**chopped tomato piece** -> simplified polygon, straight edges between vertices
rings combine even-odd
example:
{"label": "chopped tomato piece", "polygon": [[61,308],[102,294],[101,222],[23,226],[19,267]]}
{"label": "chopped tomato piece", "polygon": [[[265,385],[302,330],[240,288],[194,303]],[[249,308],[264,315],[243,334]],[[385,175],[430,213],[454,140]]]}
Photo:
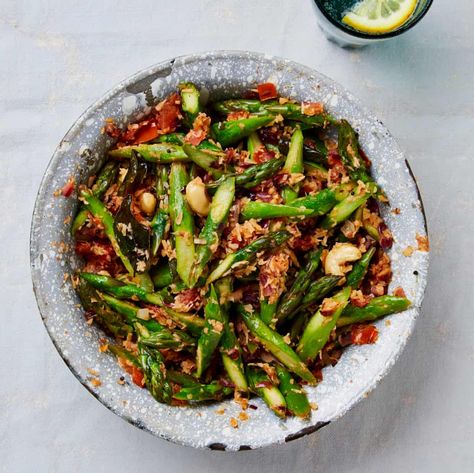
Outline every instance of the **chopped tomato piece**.
{"label": "chopped tomato piece", "polygon": [[142,371],[138,368],[134,366],[133,365],[131,374],[132,380],[133,382],[140,387],[143,387],[144,383],[144,376]]}
{"label": "chopped tomato piece", "polygon": [[371,344],[375,343],[378,338],[378,332],[377,328],[373,325],[357,325],[352,327],[351,334],[351,339],[353,344],[360,345],[367,344]]}
{"label": "chopped tomato piece", "polygon": [[110,136],[118,139],[118,146],[143,143],[151,140],[162,134],[167,134],[175,131],[180,122],[181,118],[180,99],[177,93],[171,95],[157,105],[146,119],[136,123],[129,124],[126,130],[121,131],[112,120],[107,120],[103,131]]}
{"label": "chopped tomato piece", "polygon": [[144,126],[139,129],[135,136],[135,144],[138,144],[147,142],[152,140],[158,137],[159,133],[155,123],[150,123],[152,124],[146,125]]}
{"label": "chopped tomato piece", "polygon": [[264,84],[259,84],[257,87],[259,97],[261,101],[264,101],[277,98],[278,94],[275,85],[272,83],[262,83]]}
{"label": "chopped tomato piece", "polygon": [[263,163],[275,158],[275,153],[272,151],[267,150],[265,146],[259,146],[254,152],[253,157],[254,161],[259,164]]}
{"label": "chopped tomato piece", "polygon": [[207,136],[209,132],[211,120],[205,113],[199,113],[195,119],[193,125],[193,129],[189,131],[185,137],[185,142],[195,146],[199,145]]}
{"label": "chopped tomato piece", "polygon": [[61,191],[62,195],[65,197],[69,197],[72,193],[74,190],[75,186],[75,182],[74,178],[70,178],[64,186]]}
{"label": "chopped tomato piece", "polygon": [[156,108],[158,113],[156,118],[157,126],[161,133],[166,134],[174,131],[179,124],[180,118],[181,118],[180,101],[178,94],[172,94],[164,101],[159,104]]}

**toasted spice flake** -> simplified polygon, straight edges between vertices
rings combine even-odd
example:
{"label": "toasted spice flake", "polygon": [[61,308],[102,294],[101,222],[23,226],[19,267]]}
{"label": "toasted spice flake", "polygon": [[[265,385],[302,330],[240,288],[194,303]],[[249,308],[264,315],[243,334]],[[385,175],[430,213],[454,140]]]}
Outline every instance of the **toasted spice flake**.
{"label": "toasted spice flake", "polygon": [[262,262],[259,278],[260,286],[260,298],[263,300],[267,299],[270,304],[275,303],[284,291],[286,286],[286,274],[289,268],[289,255],[285,252],[281,251],[271,255]]}
{"label": "toasted spice flake", "polygon": [[250,113],[244,110],[240,110],[238,111],[234,111],[228,114],[227,119],[227,121],[231,121],[248,118],[250,115]]}
{"label": "toasted spice flake", "polygon": [[102,381],[101,383],[100,379],[93,377],[95,378],[89,378],[90,383],[95,387],[100,387],[102,385]]}
{"label": "toasted spice flake", "polygon": [[230,425],[235,429],[237,429],[239,426],[237,419],[236,419],[233,417],[231,417],[230,420]]}
{"label": "toasted spice flake", "polygon": [[245,412],[240,412],[238,416],[239,420],[243,421],[247,421],[249,419],[249,415]]}
{"label": "toasted spice flake", "polygon": [[425,236],[419,235],[417,232],[416,237],[416,238],[418,245],[418,250],[424,252],[428,252],[429,250],[429,241],[427,236]]}
{"label": "toasted spice flake", "polygon": [[325,298],[322,303],[321,306],[320,311],[321,315],[326,316],[324,317],[331,316],[337,310],[339,306],[338,302],[331,298]]}
{"label": "toasted spice flake", "polygon": [[324,108],[322,103],[314,102],[303,102],[301,105],[301,112],[305,115],[309,116],[313,116],[321,114],[324,112]]}
{"label": "toasted spice flake", "polygon": [[415,250],[412,246],[407,246],[403,251],[402,254],[406,257],[411,257]]}
{"label": "toasted spice flake", "polygon": [[350,298],[351,304],[357,307],[361,308],[367,306],[370,301],[371,297],[367,295],[366,294],[365,296],[361,290],[353,290],[351,293]]}
{"label": "toasted spice flake", "polygon": [[406,297],[406,295],[404,289],[402,287],[398,287],[393,290],[393,295],[399,297]]}
{"label": "toasted spice flake", "polygon": [[238,403],[242,410],[246,410],[249,406],[249,403],[248,398],[244,397],[243,397],[241,392],[237,390],[235,390],[234,393],[234,400],[237,404]]}

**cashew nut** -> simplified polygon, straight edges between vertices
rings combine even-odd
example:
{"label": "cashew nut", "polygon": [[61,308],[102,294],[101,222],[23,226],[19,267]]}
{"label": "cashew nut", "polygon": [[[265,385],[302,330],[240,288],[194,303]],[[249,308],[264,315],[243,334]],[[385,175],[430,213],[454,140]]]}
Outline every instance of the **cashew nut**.
{"label": "cashew nut", "polygon": [[142,211],[149,215],[153,214],[156,207],[156,198],[152,193],[148,192],[144,192],[139,196],[139,201],[140,207]]}
{"label": "cashew nut", "polygon": [[210,206],[210,202],[206,192],[206,189],[204,184],[200,177],[196,177],[196,178],[189,182],[186,187],[186,198],[192,210],[196,213],[201,216],[207,216],[209,212]]}
{"label": "cashew nut", "polygon": [[360,259],[362,255],[360,250],[352,244],[348,243],[336,243],[332,249],[327,254],[324,265],[325,273],[335,275],[342,276],[350,270],[353,267],[347,263],[355,261]]}

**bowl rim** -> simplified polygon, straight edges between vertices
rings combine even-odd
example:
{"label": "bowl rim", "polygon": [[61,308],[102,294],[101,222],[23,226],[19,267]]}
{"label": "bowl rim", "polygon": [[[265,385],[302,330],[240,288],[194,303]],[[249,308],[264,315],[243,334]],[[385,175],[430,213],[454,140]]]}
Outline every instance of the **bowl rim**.
{"label": "bowl rim", "polygon": [[[122,413],[116,411],[107,398],[94,391],[85,379],[75,368],[60,346],[46,321],[46,309],[40,289],[40,279],[34,268],[34,262],[38,252],[36,245],[34,232],[36,224],[40,221],[41,203],[45,185],[49,175],[49,171],[61,158],[61,149],[64,143],[68,141],[84,123],[91,113],[116,94],[118,90],[125,90],[130,86],[143,81],[147,86],[173,66],[175,61],[184,61],[188,63],[206,58],[227,59],[234,57],[241,59],[246,58],[257,61],[272,60],[294,67],[306,74],[312,74],[316,72],[318,76],[332,84],[336,89],[350,95],[350,99],[363,113],[374,116],[359,99],[354,96],[342,85],[317,70],[294,61],[277,56],[245,50],[212,50],[177,56],[146,67],[118,82],[97,99],[81,113],[67,131],[55,149],[46,167],[38,189],[32,214],[29,243],[30,249],[30,267],[33,289],[38,309],[45,328],[55,348],[66,365],[79,382],[86,388],[88,392],[109,410],[134,426],[155,436],[179,445],[190,446],[184,439],[172,439],[153,431],[140,421]],[[388,373],[403,351],[413,331],[414,325],[419,315],[427,284],[427,275],[422,279],[418,306],[413,306],[415,310],[409,332],[393,354],[377,377],[366,390],[367,394],[371,392],[382,378]],[[285,437],[284,443],[309,435],[343,416],[364,398],[360,396],[344,410],[332,419],[328,421],[319,421]],[[414,173],[405,157],[404,161],[413,182],[420,204],[420,209],[426,234],[429,237],[426,215],[420,191]],[[205,446],[201,446],[196,448],[227,451],[225,444],[215,443]],[[243,444],[239,446],[238,451],[242,451],[274,445],[272,441],[252,448]],[[398,145],[398,142],[385,127],[382,122],[378,120],[390,138]],[[424,262],[427,272],[429,265],[429,253],[426,253]]]}

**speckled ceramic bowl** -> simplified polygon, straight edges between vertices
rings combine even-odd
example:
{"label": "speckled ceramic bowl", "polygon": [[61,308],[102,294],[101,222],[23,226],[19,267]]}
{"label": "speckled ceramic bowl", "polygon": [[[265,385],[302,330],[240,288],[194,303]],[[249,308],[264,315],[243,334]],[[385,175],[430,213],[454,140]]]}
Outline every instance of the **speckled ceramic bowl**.
{"label": "speckled ceramic bowl", "polygon": [[[419,312],[427,277],[428,253],[416,251],[409,258],[401,253],[408,246],[417,247],[416,234],[425,235],[427,231],[422,205],[415,181],[403,153],[386,128],[348,92],[328,78],[311,69],[283,59],[246,52],[212,52],[182,57],[158,64],[123,81],[88,109],[69,130],[52,157],[41,184],[33,216],[31,232],[31,262],[33,282],[39,309],[48,332],[60,354],[79,381],[101,402],[114,412],[136,426],[168,440],[189,446],[225,450],[251,449],[291,440],[314,431],[341,416],[374,387],[394,363],[407,341]],[[62,187],[71,175],[80,183],[100,166],[105,151],[112,143],[100,130],[106,118],[112,117],[119,123],[126,123],[142,111],[151,97],[162,98],[174,90],[179,81],[194,81],[211,100],[235,96],[261,82],[273,81],[281,94],[299,100],[322,101],[333,116],[347,118],[360,133],[362,145],[373,163],[373,173],[386,192],[393,208],[400,208],[400,214],[387,211],[384,217],[394,235],[395,243],[391,252],[394,273],[392,287],[402,286],[413,303],[412,308],[403,313],[377,323],[380,334],[377,344],[348,348],[336,366],[324,369],[324,381],[316,387],[308,389],[309,398],[319,406],[307,422],[294,417],[281,421],[258,399],[253,400],[258,410],[248,410],[249,418],[235,429],[230,426],[230,416],[238,417],[241,408],[231,400],[216,404],[190,408],[171,407],[155,402],[148,392],[130,383],[120,385],[117,381],[123,373],[112,356],[98,352],[99,339],[105,335],[95,327],[86,324],[78,299],[67,276],[78,267],[70,234],[70,217],[76,212],[76,198],[53,197],[53,193]],[[225,414],[217,415],[216,408],[225,408]]]}

